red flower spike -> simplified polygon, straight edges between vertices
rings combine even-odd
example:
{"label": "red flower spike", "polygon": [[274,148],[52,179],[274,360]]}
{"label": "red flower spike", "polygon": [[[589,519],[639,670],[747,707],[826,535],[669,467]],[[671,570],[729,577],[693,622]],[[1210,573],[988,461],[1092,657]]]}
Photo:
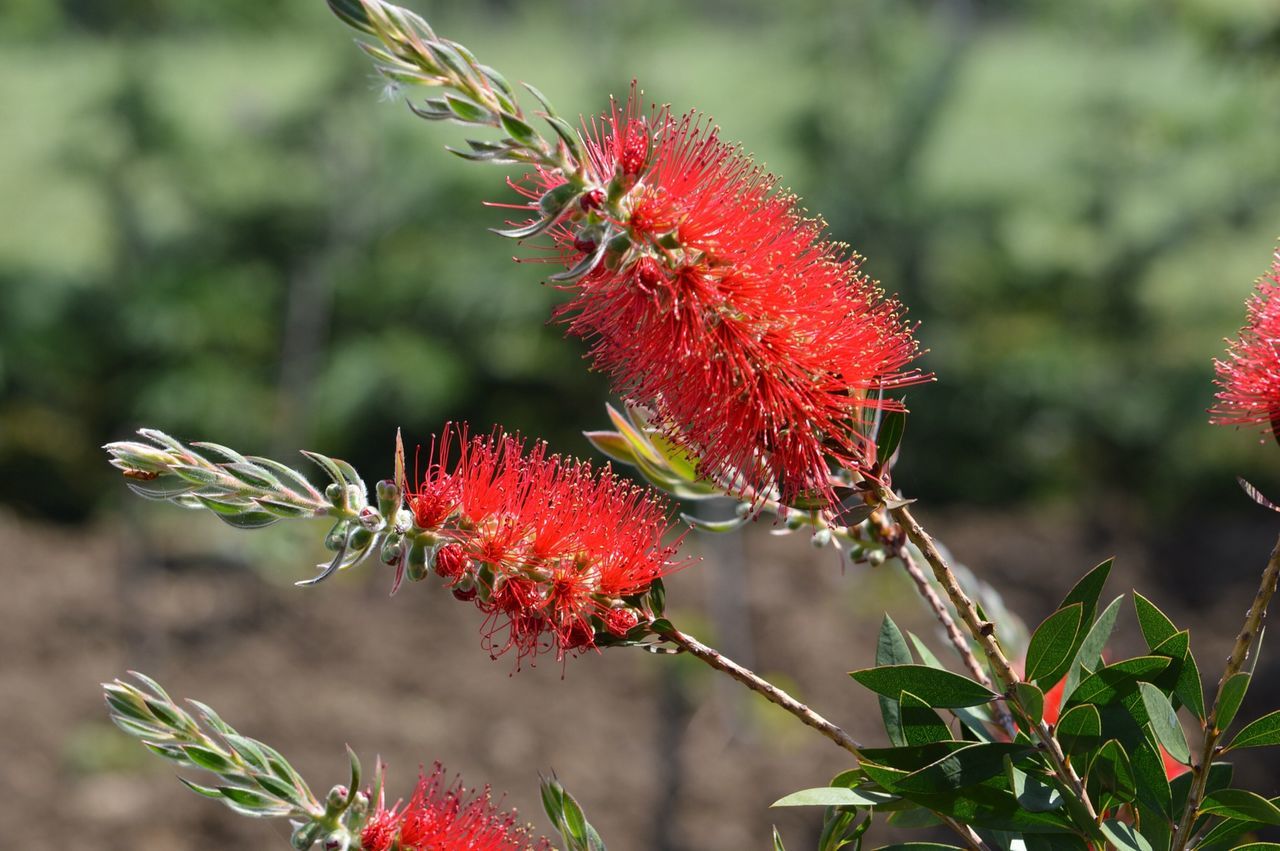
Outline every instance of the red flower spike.
{"label": "red flower spike", "polygon": [[[668,507],[663,497],[616,477],[609,468],[597,471],[587,463],[550,454],[544,442],[527,447],[520,438],[499,432],[483,437],[469,437],[465,427],[450,427],[433,445],[433,456],[424,479],[409,499],[417,517],[432,515],[438,522],[425,530],[444,540],[435,553],[434,571],[451,582],[456,598],[474,601],[485,615],[482,646],[495,658],[513,650],[518,664],[547,650],[559,660],[595,648],[596,629],[616,628],[621,599],[647,593],[654,580],[684,565],[674,561],[676,547],[661,541],[668,528]],[[637,613],[630,611],[631,627],[640,621]]]}
{"label": "red flower spike", "polygon": [[1212,423],[1225,425],[1258,424],[1274,431],[1280,417],[1280,249],[1274,253],[1271,269],[1258,280],[1254,291],[1246,304],[1247,321],[1235,341],[1230,342],[1225,359],[1214,361],[1219,389],[1214,407],[1209,410]]}
{"label": "red flower spike", "polygon": [[532,840],[528,827],[517,824],[515,811],[503,812],[494,804],[489,786],[479,791],[465,789],[460,779],[448,785],[444,781],[444,768],[437,762],[430,774],[422,773],[409,803],[388,809],[381,800],[361,834],[362,851],[388,851],[393,847],[402,851],[550,851],[547,839]]}
{"label": "red flower spike", "polygon": [[[824,238],[824,224],[804,216],[795,198],[778,190],[775,178],[759,169],[741,150],[722,143],[715,128],[694,112],[677,118],[661,107],[645,118],[634,86],[625,107],[614,104],[609,114],[583,123],[589,184],[608,185],[617,173],[634,177],[625,195],[609,212],[610,221],[630,234],[631,248],[615,263],[605,263],[570,287],[574,297],[555,313],[573,335],[588,340],[593,367],[610,375],[619,394],[654,413],[666,436],[700,462],[699,473],[741,496],[758,496],[776,487],[785,502],[816,493],[833,498],[830,465],[870,472],[875,448],[865,433],[875,408],[902,410],[900,401],[881,398],[881,392],[930,379],[910,365],[919,352],[901,308],[859,270],[860,258]],[[540,170],[513,186],[533,200],[564,181],[561,174]],[[548,231],[567,268],[585,259],[567,227]]]}

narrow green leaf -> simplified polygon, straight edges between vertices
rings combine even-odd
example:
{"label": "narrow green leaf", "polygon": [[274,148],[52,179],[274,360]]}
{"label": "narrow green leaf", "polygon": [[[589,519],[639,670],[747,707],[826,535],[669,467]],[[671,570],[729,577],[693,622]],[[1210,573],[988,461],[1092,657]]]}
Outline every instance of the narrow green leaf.
{"label": "narrow green leaf", "polygon": [[690,514],[681,512],[680,516],[683,521],[693,528],[703,531],[714,533],[725,533],[735,531],[743,527],[750,519],[750,515],[715,521],[702,519]]}
{"label": "narrow green leaf", "polygon": [[1129,824],[1113,819],[1108,819],[1103,822],[1101,826],[1103,832],[1107,839],[1118,849],[1131,849],[1131,851],[1153,851],[1152,845]]}
{"label": "narrow green leaf", "polygon": [[1162,656],[1143,656],[1121,661],[1116,664],[1103,667],[1083,681],[1069,697],[1068,702],[1076,704],[1084,703],[1107,704],[1136,689],[1136,682],[1148,680],[1168,667],[1170,658]]}
{"label": "narrow green leaf", "polygon": [[1149,648],[1153,650],[1161,643],[1175,634],[1179,631],[1170,619],[1148,599],[1139,593],[1134,592],[1134,604],[1140,628]]}
{"label": "narrow green leaf", "polygon": [[1216,725],[1219,730],[1225,730],[1230,726],[1238,711],[1250,684],[1252,674],[1242,671],[1236,673],[1226,681],[1222,688],[1217,710]]}
{"label": "narrow green leaf", "polygon": [[1094,568],[1077,582],[1064,598],[1058,609],[1063,609],[1074,603],[1081,603],[1083,607],[1083,613],[1082,624],[1088,624],[1092,622],[1096,609],[1097,603],[1113,564],[1113,559],[1107,559]]}
{"label": "narrow green leaf", "polygon": [[966,707],[988,702],[997,695],[978,683],[954,673],[925,666],[912,664],[883,666],[850,672],[850,676],[865,687],[879,694],[896,698],[903,691],[909,691],[933,708]]}
{"label": "narrow green leaf", "polygon": [[823,787],[803,790],[792,793],[771,804],[771,807],[816,806],[835,806],[870,807],[899,800],[897,796],[885,792],[838,787]]}
{"label": "narrow green leaf", "polygon": [[905,411],[888,411],[883,414],[876,437],[877,463],[882,466],[887,464],[897,450],[904,433],[907,416]]}
{"label": "narrow green leaf", "polygon": [[1137,794],[1137,783],[1129,756],[1117,740],[1111,738],[1098,750],[1088,768],[1087,775],[1091,783],[1096,781],[1125,803],[1132,802]]}
{"label": "narrow green leaf", "polygon": [[1249,820],[1271,825],[1280,825],[1280,807],[1255,793],[1240,789],[1224,789],[1207,796],[1200,808],[1201,812],[1226,818]]}
{"label": "narrow green leaf", "polygon": [[1102,725],[1099,709],[1091,704],[1083,704],[1070,709],[1060,717],[1055,734],[1066,751],[1073,754],[1089,753],[1101,745]]}
{"label": "narrow green leaf", "polygon": [[1185,734],[1176,716],[1175,710],[1167,697],[1160,689],[1148,682],[1140,682],[1138,686],[1153,731],[1158,741],[1176,761],[1185,764],[1189,763],[1190,753]]}
{"label": "narrow green leaf", "polygon": [[612,460],[630,466],[636,466],[637,462],[631,445],[619,432],[603,431],[582,432],[594,448]]}
{"label": "narrow green leaf", "polygon": [[1015,692],[1018,704],[1030,716],[1032,725],[1037,725],[1043,718],[1045,698],[1044,692],[1034,684],[1027,682],[1017,682],[1015,686]]}
{"label": "narrow green leaf", "polygon": [[1051,687],[1066,673],[1076,649],[1075,640],[1080,631],[1084,610],[1084,603],[1074,603],[1051,614],[1034,632],[1027,650],[1026,679],[1033,682],[1039,682],[1042,686]]}
{"label": "narrow green leaf", "polygon": [[234,771],[236,766],[222,754],[210,749],[193,745],[188,745],[183,748],[189,761],[193,764],[214,773],[223,774]]}
{"label": "narrow green leaf", "polygon": [[[877,641],[875,660],[876,666],[911,664],[913,660],[901,631],[893,620],[886,614],[882,622]],[[885,729],[890,743],[899,746],[906,745],[907,741],[902,726],[900,706],[896,698],[885,695],[877,695]]]}
{"label": "narrow green leaf", "polygon": [[1276,710],[1248,724],[1239,732],[1228,746],[1227,750],[1252,747],[1272,746],[1280,743],[1280,710]]}
{"label": "narrow green leaf", "polygon": [[221,799],[222,795],[217,789],[200,785],[178,776],[178,781],[195,793],[213,799]]}
{"label": "narrow green leaf", "polygon": [[939,794],[976,785],[1003,772],[1005,758],[1015,759],[1033,751],[1032,747],[1011,743],[977,743],[963,747],[895,782],[895,790],[927,794]]}
{"label": "narrow green leaf", "polygon": [[898,702],[902,733],[905,745],[912,746],[952,740],[953,736],[947,725],[927,703],[910,692],[905,691],[900,694]]}
{"label": "narrow green leaf", "polygon": [[1087,632],[1079,646],[1068,672],[1064,688],[1064,695],[1070,695],[1078,685],[1082,677],[1092,673],[1098,666],[1103,651],[1115,625],[1123,598],[1121,594],[1115,598],[1103,611]]}
{"label": "narrow green leaf", "polygon": [[1165,818],[1172,819],[1172,795],[1165,768],[1164,761],[1157,748],[1144,736],[1131,746],[1129,753],[1130,760],[1137,783],[1137,793],[1138,801],[1146,806],[1163,814]]}

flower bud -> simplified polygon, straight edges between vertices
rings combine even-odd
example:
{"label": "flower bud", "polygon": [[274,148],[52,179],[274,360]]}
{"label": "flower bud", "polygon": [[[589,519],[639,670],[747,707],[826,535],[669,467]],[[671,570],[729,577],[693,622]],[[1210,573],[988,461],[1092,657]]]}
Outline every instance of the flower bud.
{"label": "flower bud", "polygon": [[627,608],[618,608],[609,610],[604,620],[606,631],[618,637],[623,637],[639,623],[639,618],[633,609]]}
{"label": "flower bud", "polygon": [[367,505],[358,512],[357,518],[362,527],[371,531],[375,531],[381,528],[383,524],[382,516],[376,510]]}
{"label": "flower bud", "polygon": [[601,188],[597,187],[588,191],[581,196],[579,200],[579,204],[584,211],[592,211],[600,208],[606,200],[606,194]]}
{"label": "flower bud", "polygon": [[792,512],[786,520],[785,525],[788,530],[798,530],[808,523],[808,516],[801,512]]}
{"label": "flower bud", "polygon": [[410,580],[415,582],[420,581],[426,577],[428,569],[428,547],[420,540],[414,540],[410,547],[407,562],[407,575]]}
{"label": "flower bud", "polygon": [[346,539],[348,524],[344,521],[339,521],[330,531],[326,536],[324,544],[325,548],[331,551],[335,552],[342,548],[343,544]]}
{"label": "flower bud", "polygon": [[867,552],[866,557],[869,564],[874,567],[881,565],[886,561],[886,555],[884,551],[879,549],[874,549]]}
{"label": "flower bud", "polygon": [[333,786],[328,795],[326,801],[326,812],[331,815],[343,811],[346,807],[350,799],[350,790],[345,786],[340,784]]}
{"label": "flower bud", "polygon": [[451,589],[454,597],[460,601],[466,602],[475,599],[478,595],[478,587],[469,577],[465,577]]}
{"label": "flower bud", "polygon": [[354,796],[350,804],[347,809],[348,817],[357,821],[362,820],[368,810],[369,800],[367,796],[364,792],[357,792]]}
{"label": "flower bud", "polygon": [[365,527],[358,527],[350,535],[348,541],[348,547],[356,551],[361,550],[368,546],[374,537],[374,533]]}
{"label": "flower bud", "polygon": [[392,517],[402,504],[402,495],[399,487],[392,480],[381,480],[376,484],[375,489],[379,513],[384,517]]}
{"label": "flower bud", "polygon": [[345,829],[339,829],[329,834],[324,840],[323,847],[326,851],[348,851],[351,837]]}
{"label": "flower bud", "polygon": [[435,551],[433,558],[433,567],[436,573],[443,578],[449,579],[455,582],[470,570],[471,562],[463,546],[455,541],[443,545]]}
{"label": "flower bud", "polygon": [[810,540],[812,546],[819,549],[824,548],[830,544],[832,540],[832,532],[828,527],[816,530]]}
{"label": "flower bud", "polygon": [[325,495],[331,505],[339,509],[345,509],[347,506],[347,490],[344,486],[334,482],[327,486],[325,490]]}
{"label": "flower bud", "polygon": [[385,539],[381,547],[380,557],[384,564],[391,565],[399,564],[403,557],[405,552],[405,545],[403,539],[397,535],[391,534]]}
{"label": "flower bud", "polygon": [[566,204],[577,194],[578,188],[570,183],[564,183],[549,190],[541,196],[538,203],[540,211],[545,215],[553,215],[563,209]]}
{"label": "flower bud", "polygon": [[291,846],[299,851],[306,851],[311,848],[318,839],[322,826],[316,822],[308,822],[297,827],[291,836]]}

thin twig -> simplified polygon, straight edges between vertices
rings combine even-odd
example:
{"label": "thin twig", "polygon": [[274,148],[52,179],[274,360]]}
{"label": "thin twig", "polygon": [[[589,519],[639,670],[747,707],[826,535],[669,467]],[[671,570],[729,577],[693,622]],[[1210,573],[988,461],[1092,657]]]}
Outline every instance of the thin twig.
{"label": "thin twig", "polygon": [[[899,505],[891,510],[896,520],[902,525],[908,537],[922,553],[932,569],[937,580],[951,601],[965,626],[982,649],[997,676],[1008,690],[1005,695],[1029,724],[1044,747],[1056,775],[1079,801],[1091,820],[1097,823],[1098,817],[1081,780],[1068,761],[1047,723],[1026,713],[1017,701],[1016,691],[1011,687],[1021,680],[994,637],[994,625],[986,622],[978,614],[977,608],[960,586],[953,571],[931,537],[913,516],[906,505]],[[888,488],[880,487],[878,497],[886,503],[897,498]]]}
{"label": "thin twig", "polygon": [[690,636],[674,628],[659,635],[717,670],[724,672],[752,690],[789,712],[807,725],[815,729],[842,748],[859,758],[862,746],[840,727],[829,721],[784,691],[758,675]]}
{"label": "thin twig", "polygon": [[[860,757],[861,745],[845,731],[757,674],[726,657],[717,650],[674,628],[659,634],[664,638],[717,670],[721,671],[790,713],[856,757]],[[963,838],[971,849],[983,849],[987,847],[971,828],[944,816],[943,820]]]}
{"label": "thin twig", "polygon": [[1189,842],[1197,813],[1206,791],[1210,768],[1223,732],[1217,724],[1223,691],[1227,681],[1241,670],[1248,657],[1251,644],[1257,636],[1265,619],[1267,609],[1280,581],[1280,540],[1278,540],[1265,567],[1259,589],[1247,613],[1243,627],[1236,639],[1216,691],[1213,704],[1204,724],[1204,738],[1198,764],[1192,766],[1194,777],[1183,815],[1172,839],[1171,851],[1181,851]]}
{"label": "thin twig", "polygon": [[[907,573],[916,585],[918,591],[943,627],[951,643],[976,681],[990,689],[994,688],[991,679],[973,652],[970,643],[960,631],[950,613],[908,548],[904,546],[897,554]],[[1003,701],[995,701],[994,706],[997,722],[1012,740],[1017,735],[1016,725]]]}

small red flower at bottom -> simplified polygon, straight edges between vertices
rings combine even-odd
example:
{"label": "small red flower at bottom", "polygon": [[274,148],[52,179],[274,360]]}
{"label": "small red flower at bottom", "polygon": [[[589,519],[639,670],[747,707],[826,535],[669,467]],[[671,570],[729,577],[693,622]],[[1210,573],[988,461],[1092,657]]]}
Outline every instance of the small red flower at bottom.
{"label": "small red flower at bottom", "polygon": [[393,848],[408,851],[549,851],[550,845],[545,838],[533,841],[528,826],[518,824],[516,811],[502,812],[493,801],[490,788],[466,790],[460,779],[446,785],[443,766],[436,762],[430,774],[422,773],[412,796],[407,804],[387,808],[381,798],[361,833],[361,851],[389,851]]}
{"label": "small red flower at bottom", "polygon": [[1214,360],[1219,388],[1214,407],[1209,410],[1212,423],[1225,425],[1258,424],[1274,429],[1273,423],[1280,418],[1280,250],[1276,250],[1270,271],[1258,279],[1254,292],[1247,303],[1247,322],[1235,341],[1230,342],[1225,360]]}

